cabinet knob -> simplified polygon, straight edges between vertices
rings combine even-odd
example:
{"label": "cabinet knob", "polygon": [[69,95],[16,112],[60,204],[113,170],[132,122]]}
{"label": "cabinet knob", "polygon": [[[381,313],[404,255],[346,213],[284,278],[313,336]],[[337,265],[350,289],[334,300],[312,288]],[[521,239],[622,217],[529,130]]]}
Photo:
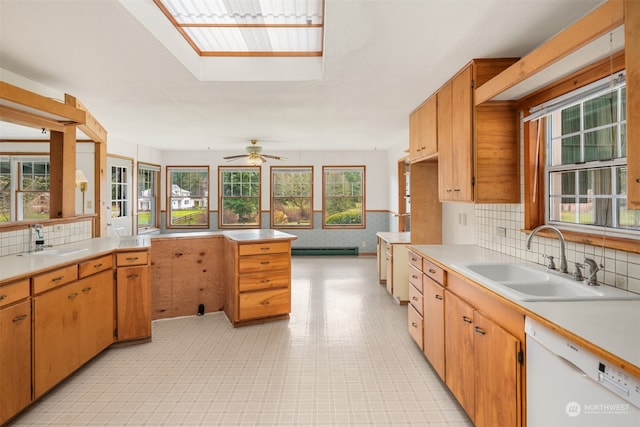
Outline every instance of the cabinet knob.
{"label": "cabinet knob", "polygon": [[134,279],[138,277],[140,275],[138,274],[132,273],[134,274],[130,274],[126,276],[129,279]]}
{"label": "cabinet knob", "polygon": [[59,276],[52,278],[52,282],[56,282],[64,279],[64,275],[60,275],[62,276]]}
{"label": "cabinet knob", "polygon": [[263,301],[262,300],[261,305],[265,305],[264,306],[271,304],[270,303],[269,301]]}
{"label": "cabinet knob", "polygon": [[430,272],[428,273],[435,274],[436,272],[436,270],[430,268],[428,271]]}
{"label": "cabinet knob", "polygon": [[417,328],[418,325],[414,322],[412,322],[411,325],[412,327]]}
{"label": "cabinet knob", "polygon": [[95,268],[99,268],[103,266],[103,264],[101,263],[97,263],[99,264],[94,264],[93,268],[94,267]]}
{"label": "cabinet knob", "polygon": [[443,300],[443,297],[441,295],[437,294],[435,295],[435,299],[442,300]]}
{"label": "cabinet knob", "polygon": [[413,295],[412,300],[417,301],[418,301],[418,298],[414,296]]}
{"label": "cabinet knob", "polygon": [[0,301],[1,301],[7,298],[7,295],[0,295]]}

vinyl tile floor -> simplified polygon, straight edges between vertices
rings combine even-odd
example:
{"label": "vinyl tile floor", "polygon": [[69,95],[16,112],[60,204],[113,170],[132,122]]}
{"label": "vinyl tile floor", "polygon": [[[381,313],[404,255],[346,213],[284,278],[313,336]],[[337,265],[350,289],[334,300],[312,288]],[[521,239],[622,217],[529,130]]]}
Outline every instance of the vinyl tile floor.
{"label": "vinyl tile floor", "polygon": [[389,426],[472,426],[471,422],[435,373],[407,332],[407,307],[398,305],[377,279],[375,257],[294,257],[292,264],[292,310],[290,319],[233,329],[223,312],[153,322],[153,340],[149,343],[107,350],[86,365],[16,419],[10,426]]}

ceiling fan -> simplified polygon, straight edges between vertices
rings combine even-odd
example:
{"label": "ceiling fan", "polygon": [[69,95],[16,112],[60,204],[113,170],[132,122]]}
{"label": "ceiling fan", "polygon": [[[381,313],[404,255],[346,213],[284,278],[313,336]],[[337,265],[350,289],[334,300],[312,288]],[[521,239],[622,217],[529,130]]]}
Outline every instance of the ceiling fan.
{"label": "ceiling fan", "polygon": [[262,154],[262,147],[257,144],[257,140],[253,139],[251,141],[251,145],[245,147],[247,154],[236,155],[223,157],[226,161],[231,161],[235,160],[239,158],[248,158],[248,162],[251,164],[256,165],[262,164],[263,162],[267,162],[267,159],[273,159],[277,160],[286,161],[288,158],[272,155]]}

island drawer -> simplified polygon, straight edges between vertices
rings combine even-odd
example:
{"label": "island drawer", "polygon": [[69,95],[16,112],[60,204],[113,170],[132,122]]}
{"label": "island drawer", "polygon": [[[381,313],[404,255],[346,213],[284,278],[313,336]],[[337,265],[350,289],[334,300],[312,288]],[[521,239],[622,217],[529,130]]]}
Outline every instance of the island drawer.
{"label": "island drawer", "polygon": [[264,254],[279,253],[290,253],[290,244],[288,240],[283,242],[269,242],[250,244],[243,244],[239,245],[238,251],[240,256],[252,255]]}
{"label": "island drawer", "polygon": [[422,271],[423,267],[423,258],[420,256],[410,251],[409,252],[409,263],[419,270]]}
{"label": "island drawer", "polygon": [[288,287],[290,282],[290,275],[288,270],[278,270],[280,271],[268,272],[263,272],[239,275],[239,291],[242,292],[268,289]]}
{"label": "island drawer", "polygon": [[139,265],[146,265],[148,262],[148,251],[137,251],[135,252],[128,252],[118,253],[116,256],[116,263],[118,267],[126,266]]}
{"label": "island drawer", "polygon": [[423,275],[422,271],[418,269],[410,263],[409,268],[409,284],[414,286],[415,288],[421,292],[423,292],[423,288],[422,279]]}
{"label": "island drawer", "polygon": [[246,320],[264,318],[282,314],[286,314],[290,312],[290,289],[285,288],[256,292],[250,292],[239,294],[239,320]]}
{"label": "island drawer", "polygon": [[408,306],[408,331],[411,336],[421,349],[423,348],[423,318],[413,306],[410,303]]}
{"label": "island drawer", "polygon": [[239,263],[239,273],[241,274],[258,272],[262,271],[289,270],[290,262],[290,257],[288,253],[278,253],[270,255],[254,255],[240,258]]}
{"label": "island drawer", "polygon": [[423,263],[423,272],[437,282],[444,285],[444,270],[428,260],[424,258]]}
{"label": "island drawer", "polygon": [[421,315],[423,315],[423,294],[416,289],[413,285],[409,285],[409,300],[412,307]]}

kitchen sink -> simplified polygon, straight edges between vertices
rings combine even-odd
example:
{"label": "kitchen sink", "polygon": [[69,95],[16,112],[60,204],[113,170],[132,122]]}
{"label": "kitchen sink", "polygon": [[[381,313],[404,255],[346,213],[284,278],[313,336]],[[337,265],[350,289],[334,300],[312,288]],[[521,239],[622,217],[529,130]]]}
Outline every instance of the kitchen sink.
{"label": "kitchen sink", "polygon": [[47,248],[41,251],[22,254],[17,255],[19,256],[25,256],[23,255],[32,256],[62,256],[74,254],[88,250],[85,248]]}
{"label": "kitchen sink", "polygon": [[459,264],[453,265],[458,271],[486,286],[516,300],[525,301],[571,301],[594,300],[633,300],[640,299],[640,294],[629,292],[625,290],[606,285],[590,286],[582,281],[575,281],[570,276],[547,270],[543,267],[532,264],[504,263],[478,263],[476,264]]}

